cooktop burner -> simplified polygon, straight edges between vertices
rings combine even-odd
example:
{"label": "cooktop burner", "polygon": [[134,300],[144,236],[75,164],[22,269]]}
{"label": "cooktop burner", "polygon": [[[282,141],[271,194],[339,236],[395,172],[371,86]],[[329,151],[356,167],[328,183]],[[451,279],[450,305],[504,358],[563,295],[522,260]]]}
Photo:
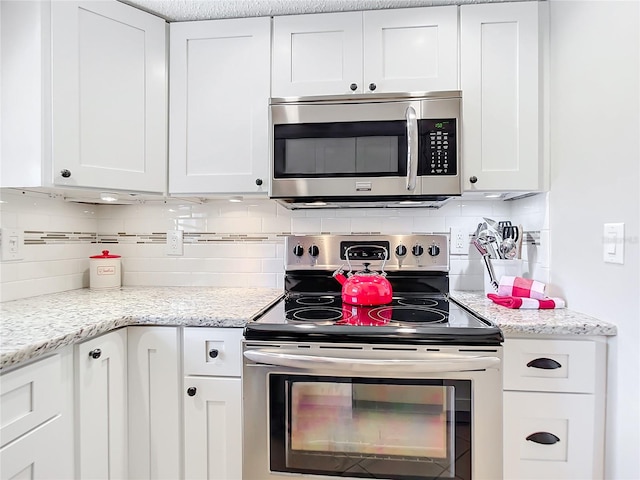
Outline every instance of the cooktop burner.
{"label": "cooktop burner", "polygon": [[385,305],[368,307],[343,304],[340,296],[323,296],[302,296],[288,297],[284,300],[285,304],[285,317],[288,324],[301,323],[308,323],[316,325],[369,326],[395,326],[410,325],[418,323],[446,323],[448,315],[448,305],[445,299],[429,298],[412,298],[394,297],[392,303]]}

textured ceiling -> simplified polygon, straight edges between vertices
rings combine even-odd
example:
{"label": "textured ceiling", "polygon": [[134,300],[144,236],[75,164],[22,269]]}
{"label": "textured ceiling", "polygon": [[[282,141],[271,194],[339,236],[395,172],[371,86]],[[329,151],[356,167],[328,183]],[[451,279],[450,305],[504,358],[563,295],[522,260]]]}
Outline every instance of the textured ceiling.
{"label": "textured ceiling", "polygon": [[280,15],[363,10],[461,4],[476,3],[487,3],[505,0],[119,0],[123,2],[157,15],[169,21],[182,21]]}

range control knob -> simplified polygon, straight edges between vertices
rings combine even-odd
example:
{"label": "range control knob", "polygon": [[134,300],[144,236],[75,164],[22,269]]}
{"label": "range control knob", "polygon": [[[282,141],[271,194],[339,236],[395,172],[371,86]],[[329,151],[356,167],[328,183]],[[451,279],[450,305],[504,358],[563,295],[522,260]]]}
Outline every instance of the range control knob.
{"label": "range control knob", "polygon": [[309,254],[313,257],[317,257],[319,254],[319,248],[315,245],[311,245],[308,250]]}
{"label": "range control knob", "polygon": [[395,250],[395,254],[399,257],[402,257],[406,256],[407,252],[407,248],[403,245],[398,245]]}
{"label": "range control knob", "polygon": [[303,245],[297,244],[293,249],[293,254],[298,257],[301,257],[304,253],[304,248],[301,246]]}
{"label": "range control knob", "polygon": [[412,254],[415,256],[419,256],[423,255],[424,251],[423,247],[421,245],[417,244],[418,245],[413,246],[412,250]]}
{"label": "range control knob", "polygon": [[440,252],[440,247],[437,245],[435,244],[428,247],[428,254],[433,257],[438,256]]}

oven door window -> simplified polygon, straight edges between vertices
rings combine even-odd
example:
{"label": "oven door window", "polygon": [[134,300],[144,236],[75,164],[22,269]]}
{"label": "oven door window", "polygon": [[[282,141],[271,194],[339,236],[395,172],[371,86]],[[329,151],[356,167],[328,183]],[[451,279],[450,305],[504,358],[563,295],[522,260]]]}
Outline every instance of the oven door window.
{"label": "oven door window", "polygon": [[406,176],[407,150],[406,121],[377,121],[375,122],[351,122],[278,125],[274,126],[274,178],[362,177],[367,176]]}
{"label": "oven door window", "polygon": [[400,380],[271,374],[269,379],[270,417],[270,459],[272,471],[350,477],[421,480],[450,478],[469,479],[471,467],[471,382],[467,380]]}

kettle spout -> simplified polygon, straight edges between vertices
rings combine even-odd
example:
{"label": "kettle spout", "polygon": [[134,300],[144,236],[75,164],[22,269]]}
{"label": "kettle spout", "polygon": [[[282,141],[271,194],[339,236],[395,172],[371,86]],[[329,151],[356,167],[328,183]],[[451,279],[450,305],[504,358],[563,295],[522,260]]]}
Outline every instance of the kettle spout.
{"label": "kettle spout", "polygon": [[343,270],[340,268],[333,273],[333,277],[343,286],[347,279],[343,273]]}

